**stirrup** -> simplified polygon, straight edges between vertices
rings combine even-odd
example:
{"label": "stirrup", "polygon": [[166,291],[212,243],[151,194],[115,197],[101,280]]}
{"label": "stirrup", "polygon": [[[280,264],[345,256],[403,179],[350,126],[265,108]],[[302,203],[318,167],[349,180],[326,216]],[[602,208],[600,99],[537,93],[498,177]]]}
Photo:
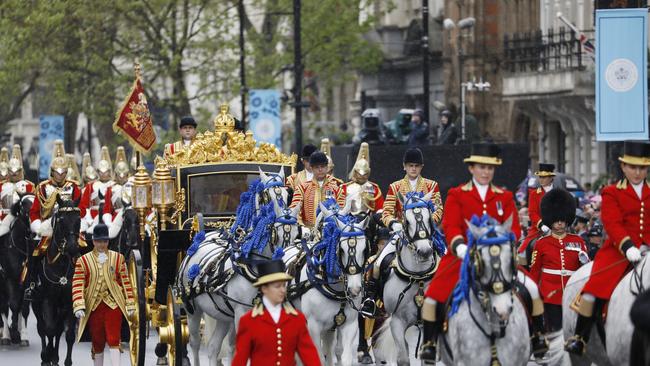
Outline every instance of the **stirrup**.
{"label": "stirrup", "polygon": [[437,353],[436,346],[433,341],[429,340],[421,345],[420,350],[420,354],[419,356],[422,361],[431,361],[435,362],[436,361]]}
{"label": "stirrup", "polygon": [[549,350],[549,344],[544,334],[540,333],[535,333],[531,338],[532,351],[533,355],[536,359],[542,359]]}
{"label": "stirrup", "polygon": [[367,318],[374,318],[376,315],[377,311],[377,307],[376,302],[373,298],[368,298],[363,301],[362,307],[360,311],[362,315],[363,316]]}
{"label": "stirrup", "polygon": [[586,342],[582,336],[578,335],[574,335],[568,339],[565,343],[564,350],[572,354],[580,356],[584,355],[586,351]]}

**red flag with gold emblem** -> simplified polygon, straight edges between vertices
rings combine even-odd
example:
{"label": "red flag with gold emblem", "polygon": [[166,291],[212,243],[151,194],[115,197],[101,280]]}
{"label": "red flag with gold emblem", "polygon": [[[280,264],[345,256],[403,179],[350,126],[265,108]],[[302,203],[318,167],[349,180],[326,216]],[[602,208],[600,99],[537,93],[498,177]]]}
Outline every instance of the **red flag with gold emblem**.
{"label": "red flag with gold emblem", "polygon": [[143,153],[147,153],[151,151],[156,141],[156,136],[153,127],[153,120],[147,102],[146,96],[138,73],[136,71],[136,79],[128,96],[118,112],[113,127],[114,131],[120,133],[127,138],[134,147],[136,149]]}

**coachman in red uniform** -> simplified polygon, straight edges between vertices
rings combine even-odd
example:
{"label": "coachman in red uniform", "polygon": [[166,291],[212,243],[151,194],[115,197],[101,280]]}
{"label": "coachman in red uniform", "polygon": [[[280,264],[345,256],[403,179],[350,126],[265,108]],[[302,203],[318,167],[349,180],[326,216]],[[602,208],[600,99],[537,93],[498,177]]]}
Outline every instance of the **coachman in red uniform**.
{"label": "coachman in red uniform", "polygon": [[562,297],[564,289],[571,275],[581,266],[589,261],[586,247],[582,238],[578,235],[567,233],[568,229],[575,218],[576,202],[574,196],[562,188],[556,188],[545,194],[541,202],[541,212],[543,225],[549,226],[551,233],[536,240],[532,258],[530,273],[533,280],[538,284],[544,303],[545,322],[548,331],[554,332],[562,329]]}
{"label": "coachman in red uniform", "polygon": [[614,184],[605,187],[602,191],[601,217],[607,238],[595,257],[590,278],[585,285],[577,305],[578,316],[575,333],[565,344],[565,350],[576,355],[584,354],[594,320],[593,315],[610,297],[615,288],[631,266],[641,260],[640,246],[650,242],[650,225],[644,221],[644,215],[650,208],[650,182],[646,181],[650,162],[650,144],[636,141],[626,141],[624,147],[624,155],[619,159],[624,178]]}
{"label": "coachman in red uniform", "polygon": [[[539,182],[539,186],[528,191],[528,209],[530,221],[531,223],[529,231],[526,237],[523,241],[518,250],[519,255],[525,254],[530,242],[539,237],[540,234],[545,235],[549,233],[550,229],[548,225],[544,224],[540,212],[540,203],[546,192],[549,192],[553,187],[553,181],[556,174],[554,171],[555,167],[553,164],[541,163],[539,165],[539,170],[535,173]],[[528,264],[526,260],[524,264]]]}
{"label": "coachman in red uniform", "polygon": [[286,273],[285,264],[280,260],[270,260],[257,265],[259,280],[253,285],[259,288],[263,295],[260,303],[241,317],[236,337],[236,347],[232,366],[246,366],[250,359],[250,366],[294,366],[296,352],[305,366],[312,366],[321,365],[320,358],[308,331],[306,318],[289,303],[285,302],[287,281],[293,278]]}

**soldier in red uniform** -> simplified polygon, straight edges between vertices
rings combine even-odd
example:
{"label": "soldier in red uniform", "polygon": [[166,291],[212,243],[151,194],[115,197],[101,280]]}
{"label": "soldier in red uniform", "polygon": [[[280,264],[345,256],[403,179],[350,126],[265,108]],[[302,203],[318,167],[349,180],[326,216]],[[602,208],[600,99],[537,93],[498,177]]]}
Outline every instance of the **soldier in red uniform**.
{"label": "soldier in red uniform", "polygon": [[[460,265],[467,251],[466,239],[467,223],[473,215],[482,215],[487,214],[501,223],[512,217],[512,231],[518,239],[521,231],[512,192],[492,184],[496,167],[501,165],[500,150],[496,144],[472,144],[470,157],[464,159],[472,176],[471,181],[449,190],[446,202],[445,214],[442,225],[449,249],[442,259],[432,281],[427,289],[425,302],[422,311],[424,330],[424,339],[421,354],[421,360],[435,363],[436,353],[436,341],[441,330],[445,315],[445,305],[459,278]],[[533,352],[537,354],[545,352],[547,347],[543,334],[543,306],[538,298],[538,305],[533,307]],[[534,304],[539,295],[535,285],[529,289]]]}
{"label": "soldier in red uniform", "polygon": [[575,217],[576,202],[574,196],[562,188],[557,188],[546,193],[541,201],[541,208],[542,224],[550,228],[550,233],[538,239],[533,252],[530,273],[533,280],[538,284],[544,303],[545,323],[549,332],[554,332],[562,329],[562,297],[564,289],[570,277],[580,266],[589,261],[585,243],[581,237],[567,232]]}
{"label": "soldier in red uniform", "polygon": [[356,216],[362,214],[366,216],[382,211],[384,201],[383,196],[380,188],[376,183],[369,181],[370,168],[369,151],[369,145],[364,142],[361,145],[357,159],[350,175],[350,181],[340,186],[337,198],[337,202],[340,207],[344,207],[349,199],[351,208],[350,213]]}
{"label": "soldier in red uniform", "polygon": [[15,218],[10,213],[11,207],[25,195],[35,191],[35,185],[30,181],[25,179],[20,145],[13,145],[12,156],[8,163],[8,180],[0,185],[0,202],[2,209],[1,217],[3,222],[0,225],[0,236],[5,234],[5,228],[7,231]]}
{"label": "soldier in red uniform", "polygon": [[99,179],[89,184],[84,187],[83,194],[81,201],[87,210],[81,212],[82,216],[82,231],[91,234],[95,225],[102,221],[101,212],[102,208],[105,204],[105,197],[109,188],[115,183],[113,180],[113,169],[108,147],[102,146],[101,159],[98,163],[97,170]]}
{"label": "soldier in red uniform", "polygon": [[289,303],[285,302],[287,289],[287,282],[293,278],[286,273],[285,264],[280,260],[270,260],[257,264],[257,270],[259,277],[254,286],[259,288],[263,296],[261,302],[241,317],[236,337],[236,346],[232,366],[246,366],[250,359],[250,366],[265,366],[269,365],[286,366],[294,366],[296,352],[305,366],[312,366],[321,365],[320,358],[308,331],[306,318]]}
{"label": "soldier in red uniform", "polygon": [[319,204],[329,198],[336,199],[339,188],[333,177],[327,174],[328,166],[328,158],[323,152],[317,151],[310,155],[310,164],[313,174],[312,180],[304,182],[298,186],[294,193],[290,207],[293,208],[301,204],[300,213],[298,220],[300,224],[312,229],[316,225],[317,212]]}
{"label": "soldier in red uniform", "polygon": [[568,339],[565,345],[565,350],[576,355],[584,354],[594,320],[593,315],[610,297],[618,283],[624,276],[631,265],[642,260],[640,247],[650,242],[650,225],[644,222],[645,209],[650,207],[650,183],[646,180],[650,163],[650,144],[636,141],[626,141],[624,147],[624,155],[619,159],[624,178],[614,184],[606,186],[602,191],[601,217],[607,237],[602,247],[595,256],[591,274],[582,291],[577,307],[578,317],[574,336]]}
{"label": "soldier in red uniform", "polygon": [[[528,195],[528,207],[529,217],[531,224],[528,234],[518,249],[518,253],[521,254],[525,253],[530,242],[540,236],[540,232],[544,235],[548,234],[550,230],[549,226],[543,223],[540,213],[540,203],[544,195],[553,188],[553,181],[556,174],[554,171],[555,167],[553,164],[541,163],[539,165],[539,170],[534,174],[538,177],[539,187],[529,190]],[[525,258],[523,264],[528,264]]]}
{"label": "soldier in red uniform", "polygon": [[[424,159],[421,150],[417,148],[410,148],[405,153],[403,159],[403,167],[406,173],[405,177],[398,181],[393,182],[389,187],[384,204],[384,209],[382,215],[382,220],[385,226],[396,232],[403,230],[402,213],[403,210],[400,202],[397,197],[398,192],[405,196],[410,192],[421,192],[425,194],[432,192],[431,200],[435,208],[435,212],[432,213],[432,218],[435,224],[439,225],[442,220],[443,214],[443,205],[438,184],[436,181],[424,178],[420,175],[424,165]],[[395,252],[395,243],[389,242],[383,249],[375,261],[371,270],[372,272],[367,281],[365,288],[365,293],[366,297],[361,311],[364,316],[369,317],[375,316],[376,308],[376,297],[381,263],[386,256]]]}

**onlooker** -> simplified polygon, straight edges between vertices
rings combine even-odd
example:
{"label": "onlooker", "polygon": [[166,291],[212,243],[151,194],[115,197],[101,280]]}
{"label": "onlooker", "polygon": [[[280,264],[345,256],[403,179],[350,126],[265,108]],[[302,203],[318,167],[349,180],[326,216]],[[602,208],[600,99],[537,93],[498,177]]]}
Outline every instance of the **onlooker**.
{"label": "onlooker", "polygon": [[598,221],[594,221],[590,229],[587,234],[588,239],[586,243],[587,244],[588,254],[591,260],[595,257],[596,253],[600,248],[602,244],[603,236],[603,228],[602,224]]}
{"label": "onlooker", "polygon": [[429,126],[428,122],[424,120],[424,112],[420,109],[416,109],[413,114],[411,121],[411,131],[409,135],[408,142],[409,147],[414,147],[422,145],[426,145],[428,142],[429,130]]}
{"label": "onlooker", "polygon": [[585,242],[588,243],[588,225],[590,220],[590,216],[581,209],[576,209],[576,217],[574,225],[573,232],[582,237]]}
{"label": "onlooker", "polygon": [[455,125],[451,121],[451,112],[446,109],[440,112],[439,116],[440,124],[441,122],[440,128],[438,131],[439,134],[437,143],[440,145],[449,144],[455,144],[458,138],[458,132]]}

